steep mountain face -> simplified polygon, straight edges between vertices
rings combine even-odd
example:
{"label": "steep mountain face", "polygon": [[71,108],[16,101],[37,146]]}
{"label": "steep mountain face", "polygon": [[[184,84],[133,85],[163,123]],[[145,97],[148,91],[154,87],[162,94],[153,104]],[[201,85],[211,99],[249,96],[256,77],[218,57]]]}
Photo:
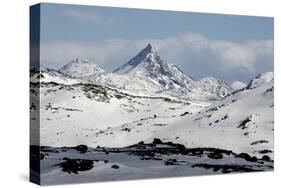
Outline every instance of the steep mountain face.
{"label": "steep mountain face", "polygon": [[165,91],[175,91],[175,89],[179,90],[188,85],[188,84],[192,79],[188,77],[183,73],[174,65],[164,63],[153,47],[149,43],[145,48],[127,63],[122,66],[111,73],[103,74],[97,77],[90,79],[97,83],[114,87],[131,92],[132,93],[140,95],[154,95],[157,93],[158,97],[162,92],[162,96],[170,94]]}
{"label": "steep mountain face", "polygon": [[165,63],[158,54],[154,47],[149,43],[146,47],[127,63],[114,71],[112,73],[123,74],[129,74],[137,76],[144,76],[148,77],[157,82],[165,89],[181,87],[185,87],[193,80],[189,77],[184,74],[179,68],[172,64]]}
{"label": "steep mountain face", "polygon": [[127,63],[113,71],[113,73],[101,75],[100,77],[96,77],[95,82],[111,86],[133,92],[139,94],[159,95],[171,96],[181,98],[187,98],[204,100],[219,99],[231,93],[233,90],[224,82],[211,77],[196,81],[182,72],[177,66],[164,62],[158,54],[154,47],[150,44],[149,44]]}
{"label": "steep mountain face", "polygon": [[147,77],[151,79],[151,82],[154,82],[160,89],[165,90],[173,90],[184,86],[186,89],[193,80],[189,77],[184,74],[181,70],[174,65],[165,63],[158,54],[156,50],[149,43],[146,47],[127,63],[114,71],[112,72],[119,74],[124,74],[141,77]]}
{"label": "steep mountain face", "polygon": [[89,60],[80,58],[76,58],[58,70],[61,72],[67,74],[75,78],[81,78],[86,79],[88,76],[95,77],[101,74],[105,73],[105,71],[100,67],[96,64]]}

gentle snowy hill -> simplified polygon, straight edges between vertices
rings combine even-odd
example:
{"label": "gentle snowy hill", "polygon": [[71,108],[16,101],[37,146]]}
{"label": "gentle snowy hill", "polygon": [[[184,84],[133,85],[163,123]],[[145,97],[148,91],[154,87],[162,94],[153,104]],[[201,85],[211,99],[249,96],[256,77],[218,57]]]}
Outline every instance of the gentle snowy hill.
{"label": "gentle snowy hill", "polygon": [[[39,92],[42,97],[40,98],[41,144],[49,146],[71,146],[78,145],[82,143],[91,146],[96,146],[101,144],[103,140],[99,138],[99,135],[114,127],[120,127],[117,129],[126,134],[118,138],[113,131],[106,134],[114,137],[109,143],[114,143],[115,138],[119,140],[117,144],[121,141],[122,145],[126,145],[126,137],[124,137],[129,130],[123,129],[122,125],[147,121],[154,121],[156,125],[151,127],[157,130],[163,123],[165,124],[177,117],[179,114],[183,114],[187,110],[191,113],[200,110],[208,104],[206,103],[196,103],[184,101],[179,101],[168,98],[158,97],[152,97],[136,96],[103,86],[92,84],[84,84],[64,85],[51,82],[53,83],[40,83],[40,92],[37,88],[39,84],[32,84],[31,87],[32,98],[36,101]],[[36,122],[36,111],[39,107],[35,101],[31,112],[32,120]],[[135,129],[140,135],[144,134],[153,135],[153,131],[149,133]],[[144,137],[138,135],[132,142],[137,142]],[[36,130],[37,123],[33,129]]]}
{"label": "gentle snowy hill", "polygon": [[[40,118],[41,116],[41,144],[52,146],[73,146],[81,144],[85,144],[92,147],[100,146],[115,147],[122,147],[135,144],[141,141],[150,142],[155,138],[160,138],[161,140],[184,144],[187,147],[209,147],[227,149],[239,153],[244,152],[254,155],[260,156],[266,154],[272,157],[273,151],[273,125],[274,121],[273,116],[273,80],[265,79],[264,76],[260,76],[253,80],[261,79],[264,82],[258,81],[259,87],[248,88],[232,94],[218,101],[194,102],[196,101],[181,101],[166,97],[150,97],[130,94],[117,89],[113,89],[108,87],[94,84],[81,84],[65,85],[54,83],[41,83],[40,95],[45,97],[41,97]],[[37,85],[31,85],[32,95],[36,98],[38,90],[36,90]],[[214,79],[208,79],[202,82],[206,84]],[[36,121],[36,116],[31,115],[32,121]],[[270,73],[266,73],[265,75],[266,79]]]}
{"label": "gentle snowy hill", "polygon": [[82,82],[82,80],[76,79],[68,75],[53,69],[49,68],[45,66],[42,65],[38,67],[31,70],[30,73],[30,82],[34,83],[43,82],[54,82],[56,83],[69,85],[78,83]]}
{"label": "gentle snowy hill", "polygon": [[67,74],[75,78],[87,78],[88,76],[95,77],[101,74],[105,73],[105,71],[100,67],[96,64],[89,60],[80,58],[76,58],[58,70],[61,72]]}
{"label": "gentle snowy hill", "polygon": [[[216,101],[196,112],[186,108],[181,108],[186,112],[181,114],[175,108],[173,113],[180,114],[175,117],[163,118],[146,120],[123,124],[118,127],[110,128],[100,135],[101,145],[122,146],[126,143],[133,144],[135,140],[143,140],[149,142],[154,138],[159,138],[165,140],[183,144],[188,147],[212,147],[232,150],[236,152],[245,152],[252,155],[261,156],[265,154],[272,156],[273,152],[273,133],[274,129],[273,106],[273,80],[261,85],[258,88],[245,90],[235,93],[219,101]],[[120,131],[121,127],[124,129],[131,130],[124,135],[124,132]],[[160,124],[164,125],[156,129],[152,125]],[[109,132],[114,132],[115,137],[107,136]],[[112,142],[114,137],[119,139]],[[140,124],[143,126],[138,126]]]}

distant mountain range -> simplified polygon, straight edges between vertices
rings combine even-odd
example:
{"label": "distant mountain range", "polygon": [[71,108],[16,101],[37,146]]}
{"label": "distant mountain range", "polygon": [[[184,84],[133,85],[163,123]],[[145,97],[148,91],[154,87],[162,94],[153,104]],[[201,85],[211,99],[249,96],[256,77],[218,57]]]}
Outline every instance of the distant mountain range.
{"label": "distant mountain range", "polygon": [[234,91],[234,89],[222,80],[217,79],[213,77],[208,77],[198,80],[193,79],[182,71],[174,64],[166,63],[160,56],[152,45],[149,44],[129,61],[112,72],[107,72],[98,65],[87,59],[77,58],[68,63],[58,70],[49,69],[45,67],[41,67],[41,76],[44,74],[42,81],[53,81],[67,84],[77,82],[91,82],[112,87],[139,95],[152,96],[168,96],[185,99],[208,100],[215,100],[220,99],[228,95]]}

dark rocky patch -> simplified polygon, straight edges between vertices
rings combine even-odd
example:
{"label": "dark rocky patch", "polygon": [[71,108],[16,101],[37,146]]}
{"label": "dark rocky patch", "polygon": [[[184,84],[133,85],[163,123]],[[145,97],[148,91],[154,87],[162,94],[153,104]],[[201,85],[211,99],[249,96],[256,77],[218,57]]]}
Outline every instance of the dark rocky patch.
{"label": "dark rocky patch", "polygon": [[255,141],[250,144],[250,145],[254,145],[266,143],[269,143],[269,141],[265,140],[257,140],[259,141]]}
{"label": "dark rocky patch", "polygon": [[264,93],[264,94],[268,93],[273,92],[274,88],[273,85],[271,88],[267,89]]}
{"label": "dark rocky patch", "polygon": [[75,159],[63,158],[64,162],[57,164],[57,165],[63,169],[61,170],[70,174],[72,173],[77,174],[78,174],[79,171],[87,171],[93,168],[94,167],[94,163],[93,160],[79,159]]}
{"label": "dark rocky patch", "polygon": [[240,172],[253,172],[262,171],[260,170],[256,170],[252,168],[245,165],[216,165],[201,163],[203,164],[196,164],[192,165],[193,168],[197,167],[207,169],[207,170],[211,169],[215,172],[221,171],[223,173]]}
{"label": "dark rocky patch", "polygon": [[217,111],[218,109],[218,107],[211,107],[213,108],[209,108],[206,112],[206,113],[209,112]]}
{"label": "dark rocky patch", "polygon": [[120,130],[123,131],[130,132],[132,130],[129,128],[124,128]]}
{"label": "dark rocky patch", "polygon": [[215,120],[214,124],[215,123],[217,123],[221,120]]}
{"label": "dark rocky patch", "polygon": [[119,166],[115,164],[116,165],[112,165],[111,168],[115,169],[119,169]]}
{"label": "dark rocky patch", "polygon": [[247,127],[247,123],[251,122],[251,120],[252,116],[248,116],[248,117],[245,118],[247,119],[242,120],[237,128],[246,129]]}
{"label": "dark rocky patch", "polygon": [[89,148],[85,145],[79,145],[74,148],[81,153],[86,153],[86,152],[88,149]]}
{"label": "dark rocky patch", "polygon": [[189,112],[185,112],[179,116],[184,116],[189,114],[193,114]]}
{"label": "dark rocky patch", "polygon": [[259,150],[258,152],[259,154],[263,154],[274,153],[270,150]]}
{"label": "dark rocky patch", "polygon": [[246,153],[239,153],[241,154],[237,154],[236,156],[250,162],[257,162],[258,161],[257,157],[253,156],[253,157]]}
{"label": "dark rocky patch", "polygon": [[271,162],[272,161],[270,157],[268,155],[264,155],[262,158],[263,161]]}
{"label": "dark rocky patch", "polygon": [[229,117],[227,113],[223,118],[220,119],[223,120],[224,120],[228,118]]}

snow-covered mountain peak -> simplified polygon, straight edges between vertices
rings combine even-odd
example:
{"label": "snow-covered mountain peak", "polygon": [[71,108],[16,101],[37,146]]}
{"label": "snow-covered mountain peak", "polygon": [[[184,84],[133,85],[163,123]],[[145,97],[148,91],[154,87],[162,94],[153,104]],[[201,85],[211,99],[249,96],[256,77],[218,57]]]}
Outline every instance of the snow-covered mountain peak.
{"label": "snow-covered mountain peak", "polygon": [[258,87],[263,84],[271,81],[274,79],[274,75],[273,72],[265,72],[267,73],[260,74],[256,76],[253,80],[251,80],[247,87],[247,89],[252,89]]}
{"label": "snow-covered mountain peak", "polygon": [[58,70],[63,73],[64,73],[76,78],[84,78],[90,76],[96,75],[96,76],[106,72],[100,66],[94,63],[94,62],[87,59],[77,58],[75,58],[67,64],[63,66],[63,67]]}
{"label": "snow-covered mountain peak", "polygon": [[113,71],[114,73],[121,74],[138,71],[140,69],[145,68],[147,69],[152,67],[150,66],[160,66],[163,62],[157,52],[155,48],[149,43],[146,47],[142,49],[139,53],[125,64],[122,66]]}
{"label": "snow-covered mountain peak", "polygon": [[211,98],[211,99],[215,99],[224,97],[232,92],[232,88],[222,81],[209,76],[197,82],[183,72],[180,68],[173,64],[167,63],[160,57],[155,47],[149,44],[144,48],[134,57],[128,62],[111,73],[113,74],[102,75],[95,80],[96,82],[127,90],[134,92],[151,93],[170,95],[170,96],[184,98],[188,96],[192,98],[203,100]]}

